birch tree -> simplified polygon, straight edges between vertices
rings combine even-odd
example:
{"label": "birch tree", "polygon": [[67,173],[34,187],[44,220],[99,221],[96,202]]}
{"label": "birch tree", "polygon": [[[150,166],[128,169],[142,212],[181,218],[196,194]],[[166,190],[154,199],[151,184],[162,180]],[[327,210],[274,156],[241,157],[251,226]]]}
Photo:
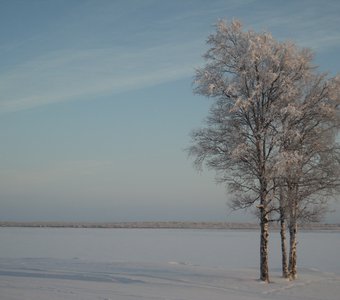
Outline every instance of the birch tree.
{"label": "birch tree", "polygon": [[[339,186],[340,153],[339,146],[336,141],[339,125],[340,82],[339,77],[329,78],[324,74],[318,74],[314,68],[313,73],[304,77],[300,84],[300,92],[286,107],[281,110],[281,116],[280,149],[278,157],[278,170],[280,181],[280,207],[282,258],[283,276],[295,280],[297,276],[297,231],[299,222],[308,221],[317,221],[326,210],[328,198],[333,195]],[[284,223],[286,219],[288,222],[290,243],[288,270],[286,257]]]}
{"label": "birch tree", "polygon": [[208,97],[214,100],[204,128],[192,132],[192,145],[188,152],[195,157],[195,165],[200,168],[204,165],[215,170],[217,180],[226,183],[229,189],[235,195],[232,205],[236,208],[243,208],[254,206],[259,210],[260,234],[260,279],[269,283],[268,258],[269,215],[275,207],[273,203],[275,187],[274,180],[278,151],[276,134],[277,130],[276,126],[281,109],[287,106],[288,101],[300,93],[299,84],[301,80],[311,69],[311,55],[309,51],[299,49],[292,43],[276,41],[269,33],[264,32],[258,33],[251,30],[244,31],[240,22],[236,21],[229,23],[220,20],[216,27],[216,32],[209,36],[207,43],[211,47],[204,56],[206,62],[205,66],[197,70],[195,80],[195,92]]}

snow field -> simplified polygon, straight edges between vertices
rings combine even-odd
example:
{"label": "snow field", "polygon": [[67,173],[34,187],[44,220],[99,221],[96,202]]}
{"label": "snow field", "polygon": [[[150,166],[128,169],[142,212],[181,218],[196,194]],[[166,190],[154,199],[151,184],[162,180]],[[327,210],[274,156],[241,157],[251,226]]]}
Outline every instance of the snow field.
{"label": "snow field", "polygon": [[265,284],[258,281],[257,257],[258,233],[254,231],[176,230],[126,230],[48,229],[2,228],[0,232],[0,300],[13,300],[100,299],[132,300],[137,299],[202,300],[229,299],[241,300],[260,299],[327,299],[332,300],[339,299],[340,291],[340,272],[338,251],[340,240],[340,232],[309,232],[300,234],[299,255],[299,279],[293,282],[286,281],[280,277],[278,249],[275,245],[276,238],[274,233],[271,248],[271,284]]}

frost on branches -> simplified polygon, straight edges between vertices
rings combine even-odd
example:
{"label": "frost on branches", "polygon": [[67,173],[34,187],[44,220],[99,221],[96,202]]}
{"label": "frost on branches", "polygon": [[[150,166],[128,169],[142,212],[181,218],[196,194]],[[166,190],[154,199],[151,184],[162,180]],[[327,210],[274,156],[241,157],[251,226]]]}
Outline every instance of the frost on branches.
{"label": "frost on branches", "polygon": [[[297,276],[296,261],[296,248],[297,242],[296,238],[298,221],[318,221],[327,208],[327,199],[339,186],[339,146],[336,142],[336,135],[339,128],[339,78],[327,79],[325,75],[310,74],[303,82],[301,94],[294,101],[294,109],[293,104],[289,104],[285,109],[281,110],[280,122],[278,122],[279,148],[279,153],[276,165],[276,179],[281,191],[279,204],[280,206],[281,220],[288,221],[290,240],[289,264],[287,273],[283,272],[284,276],[294,280]],[[287,264],[287,258],[283,258],[283,263]]]}
{"label": "frost on branches", "polygon": [[323,74],[316,74],[316,70],[312,64],[312,53],[308,50],[299,48],[291,42],[278,42],[267,32],[258,33],[251,30],[244,31],[240,22],[236,21],[229,23],[220,20],[216,27],[216,32],[209,36],[207,43],[211,47],[204,56],[206,62],[204,66],[197,70],[194,82],[196,93],[209,97],[213,102],[205,126],[192,133],[192,145],[189,149],[189,153],[194,156],[196,166],[200,168],[204,165],[216,171],[218,181],[227,183],[230,191],[234,196],[231,204],[234,209],[240,208],[257,207],[261,231],[260,254],[260,279],[269,282],[268,265],[268,250],[269,222],[274,219],[277,212],[282,211],[281,218],[288,222],[289,232],[295,234],[290,244],[294,253],[290,253],[290,270],[293,274],[290,278],[296,278],[296,235],[297,223],[304,214],[306,219],[314,213],[317,206],[324,207],[323,202],[318,200],[321,194],[323,199],[338,186],[339,153],[335,138],[339,125],[340,82],[338,78],[329,78]]}

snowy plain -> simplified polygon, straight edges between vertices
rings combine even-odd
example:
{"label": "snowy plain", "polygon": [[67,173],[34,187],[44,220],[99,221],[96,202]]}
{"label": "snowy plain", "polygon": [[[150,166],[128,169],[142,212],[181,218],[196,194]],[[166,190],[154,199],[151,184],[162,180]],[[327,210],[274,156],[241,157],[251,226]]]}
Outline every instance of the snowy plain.
{"label": "snowy plain", "polygon": [[340,231],[330,231],[300,232],[298,249],[299,279],[293,282],[286,281],[280,277],[279,237],[277,232],[271,233],[270,254],[271,284],[264,284],[258,281],[258,257],[259,235],[257,231],[235,230],[128,229],[87,229],[47,228],[0,228],[0,300],[11,300],[102,299],[132,300],[137,299],[201,300],[228,299],[242,300],[265,299],[317,299],[328,300],[339,299],[340,291]]}

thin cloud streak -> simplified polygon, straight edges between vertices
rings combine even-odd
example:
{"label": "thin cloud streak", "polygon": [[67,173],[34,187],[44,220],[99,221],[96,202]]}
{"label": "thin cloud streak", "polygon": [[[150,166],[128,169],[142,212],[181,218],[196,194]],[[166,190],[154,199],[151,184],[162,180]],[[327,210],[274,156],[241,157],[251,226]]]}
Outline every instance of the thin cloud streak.
{"label": "thin cloud streak", "polygon": [[[318,1],[295,2],[295,6],[285,6],[280,9],[274,11],[265,7],[261,12],[259,11],[249,24],[259,29],[264,29],[274,33],[277,31],[280,35],[275,35],[276,38],[283,39],[292,39],[301,46],[310,48],[315,51],[320,52],[327,51],[331,49],[335,49],[340,47],[340,35],[339,31],[340,21],[338,14],[340,7],[340,3],[335,1],[328,2],[326,6]],[[320,14],[318,10],[324,10],[325,14]]]}
{"label": "thin cloud streak", "polygon": [[[77,5],[61,19],[56,18],[52,23],[49,34],[39,31],[16,42],[23,43],[23,49],[36,49],[36,54],[29,53],[29,60],[23,61],[21,55],[16,56],[16,61],[0,73],[0,113],[19,111],[53,103],[98,97],[151,86],[192,76],[195,68],[201,61],[201,55],[204,51],[204,40],[209,30],[201,19],[208,16],[213,20],[217,20],[214,16],[227,6],[223,0],[207,5],[203,2],[199,3],[200,10],[187,10],[194,3],[182,3],[184,10],[176,10],[162,17],[156,15],[150,19],[145,7],[150,9],[161,8],[159,2],[154,0],[141,4],[138,0],[128,6],[122,2],[103,2],[101,6],[90,2],[82,6]],[[232,0],[227,3],[228,8],[244,7],[255,0],[236,1]],[[92,26],[98,26],[97,34],[87,34],[84,40],[83,29]],[[13,44],[2,44],[0,50],[5,51],[13,48]],[[35,36],[41,45],[45,46],[41,49],[36,47]],[[205,33],[196,28],[204,26]],[[169,8],[174,9],[178,5],[172,6],[170,2]],[[74,19],[75,11],[79,16]],[[121,31],[118,26],[125,26]],[[88,48],[93,46],[99,48]]]}
{"label": "thin cloud streak", "polygon": [[14,67],[0,77],[0,92],[2,99],[0,103],[0,112],[16,111],[53,103],[91,97],[117,93],[124,91],[152,86],[165,82],[191,76],[195,66],[200,58],[199,41],[180,45],[166,45],[129,52],[125,49],[114,48],[110,49],[99,49],[56,51]]}
{"label": "thin cloud streak", "polygon": [[[223,18],[223,9],[227,5],[222,1],[216,1],[212,6],[193,11],[186,11],[163,18],[156,18],[150,30],[139,30],[137,24],[132,19],[131,31],[127,36],[134,38],[136,43],[123,46],[108,44],[104,47],[94,48],[84,48],[81,40],[64,38],[58,42],[72,41],[71,48],[63,48],[59,50],[50,50],[30,59],[12,66],[7,66],[0,74],[0,113],[19,111],[53,103],[98,97],[157,85],[166,82],[173,81],[193,75],[195,66],[201,63],[201,55],[204,51],[204,39],[213,28],[205,28],[203,33],[201,18],[208,15],[210,19],[217,21],[215,17],[220,9]],[[307,5],[303,11],[297,10],[300,4],[274,11],[265,7],[258,11],[256,15],[246,19],[242,19],[242,14],[238,17],[249,26],[257,30],[265,28],[272,32],[279,39],[291,38],[302,46],[311,48],[319,53],[331,49],[336,49],[340,47],[339,26],[339,19],[336,13],[339,9],[339,5],[334,2],[330,8],[324,8],[329,12],[315,19],[315,5],[310,9]],[[239,1],[232,0],[227,3],[228,9],[244,8],[256,5],[253,0]],[[66,24],[73,24],[74,36],[78,36],[78,29],[86,26],[87,19],[79,18],[80,25],[75,27],[75,21],[68,16],[65,20]],[[111,13],[105,13],[104,9],[100,14],[91,17],[108,25],[112,18]],[[92,45],[98,45],[99,41],[108,40],[107,35],[98,31],[100,38],[92,35]],[[122,42],[127,38],[118,29],[112,36],[113,40]],[[44,36],[42,41],[46,44],[53,41],[52,37]],[[65,25],[60,27],[56,26],[57,31],[67,32]],[[117,6],[109,4],[107,12],[112,12]],[[3,44],[0,49],[4,50],[14,46]],[[129,11],[122,10],[122,19]],[[184,25],[186,30],[180,30]],[[283,27],[285,34],[281,31]],[[286,35],[288,31],[290,36]]]}

